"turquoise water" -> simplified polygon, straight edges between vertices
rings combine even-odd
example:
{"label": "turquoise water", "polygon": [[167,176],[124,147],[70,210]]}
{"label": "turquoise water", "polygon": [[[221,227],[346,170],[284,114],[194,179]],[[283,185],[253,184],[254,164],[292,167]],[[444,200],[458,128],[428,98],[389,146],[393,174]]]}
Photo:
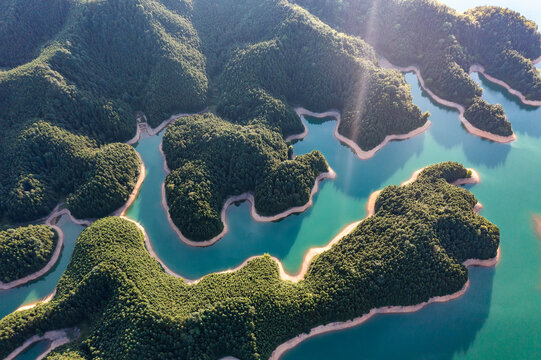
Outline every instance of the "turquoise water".
{"label": "turquoise water", "polygon": [[18,356],[17,355],[16,360],[33,360],[35,359],[44,352],[46,351],[50,343],[51,342],[44,340],[46,341],[41,341],[34,344]]}
{"label": "turquoise water", "polygon": [[14,311],[21,306],[29,304],[42,299],[48,296],[53,291],[66,268],[70,260],[75,244],[77,238],[84,228],[83,226],[77,225],[71,222],[66,216],[62,216],[58,222],[58,226],[64,231],[64,244],[61,256],[59,260],[52,270],[44,276],[32,282],[16,288],[8,290],[0,290],[0,319]]}
{"label": "turquoise water", "polygon": [[[344,226],[365,216],[365,204],[370,193],[391,184],[398,184],[408,178],[418,168],[442,161],[452,160],[477,169],[483,182],[469,188],[485,206],[482,214],[501,228],[502,260],[495,269],[470,269],[471,287],[463,298],[443,304],[434,304],[412,314],[378,316],[357,328],[312,338],[286,354],[283,359],[322,359],[326,358],[367,359],[528,359],[541,358],[541,244],[533,230],[531,214],[541,213],[541,201],[538,186],[541,175],[541,110],[523,106],[503,90],[473,76],[485,89],[484,97],[489,102],[503,105],[519,140],[511,144],[493,143],[468,134],[461,126],[456,112],[436,105],[422,92],[415,77],[409,73],[406,78],[411,87],[415,103],[424,111],[430,110],[432,125],[426,133],[409,140],[391,143],[367,161],[361,161],[346,147],[341,145],[332,135],[335,122],[308,123],[309,136],[293,145],[297,155],[320,149],[338,175],[334,181],[325,180],[314,198],[314,206],[305,212],[274,223],[257,223],[250,218],[248,203],[230,207],[227,214],[230,232],[213,247],[197,248],[184,245],[170,228],[160,205],[163,176],[163,160],[158,150],[162,135],[144,138],[135,146],[146,164],[147,176],[138,197],[127,215],[144,225],[157,253],[171,269],[188,278],[196,278],[212,272],[236,266],[250,256],[269,253],[282,260],[287,271],[297,272],[308,247],[325,245]],[[0,291],[0,318],[21,306],[45,297],[54,289],[70,258],[75,240],[83,229],[64,218],[59,223],[66,235],[62,257],[54,270],[38,281],[10,291]],[[506,2],[541,24],[541,5],[524,2]],[[471,1],[455,1],[454,6],[460,10],[476,5]],[[33,359],[44,342],[32,347],[24,358]],[[489,1],[501,5],[502,1]]]}
{"label": "turquoise water", "polygon": [[[415,76],[408,74],[406,78],[411,87],[415,103],[424,111],[430,111],[433,124],[426,133],[406,141],[391,143],[367,161],[361,161],[346,147],[338,143],[333,136],[334,121],[308,123],[309,136],[294,145],[295,153],[300,154],[316,149],[321,151],[338,175],[334,181],[325,181],[315,198],[314,206],[302,214],[289,217],[277,223],[258,223],[250,219],[248,204],[230,207],[227,216],[231,231],[213,247],[195,248],[184,245],[169,227],[160,204],[160,186],[164,179],[163,160],[157,149],[161,140],[160,136],[144,139],[136,146],[147,166],[148,173],[140,195],[127,214],[144,225],[158,254],[170,268],[187,277],[192,278],[238,265],[250,256],[268,252],[282,260],[290,273],[297,271],[308,247],[324,245],[344,226],[365,216],[365,205],[369,194],[390,184],[397,184],[407,179],[414,170],[440,161],[453,160],[477,169],[482,178],[482,183],[469,188],[486,207],[481,214],[500,226],[502,238],[502,260],[495,269],[471,269],[471,289],[461,299],[445,304],[432,305],[415,314],[380,316],[357,328],[310,339],[285,355],[284,359],[345,358],[366,358],[437,359],[534,358],[541,355],[539,324],[541,320],[540,263],[539,243],[532,228],[531,214],[541,213],[541,198],[537,197],[541,166],[538,160],[541,155],[541,109],[525,107],[496,87],[484,82],[475,73],[472,77],[485,88],[485,99],[492,103],[502,103],[518,137],[513,144],[498,144],[470,135],[461,126],[456,112],[439,106],[431,101],[422,91]],[[396,346],[384,346],[390,342]]]}

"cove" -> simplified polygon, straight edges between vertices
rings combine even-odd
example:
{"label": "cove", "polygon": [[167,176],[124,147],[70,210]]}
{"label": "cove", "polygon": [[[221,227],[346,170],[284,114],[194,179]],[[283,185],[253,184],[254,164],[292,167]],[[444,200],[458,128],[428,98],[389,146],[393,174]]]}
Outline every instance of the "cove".
{"label": "cove", "polygon": [[[470,269],[471,287],[464,297],[446,304],[431,305],[415,314],[379,316],[357,328],[310,339],[285,355],[284,359],[307,359],[332,357],[355,358],[433,358],[437,359],[535,357],[541,352],[534,331],[541,319],[539,245],[531,223],[531,213],[541,213],[541,200],[530,194],[536,194],[541,173],[541,163],[534,161],[541,156],[541,110],[524,106],[502,89],[483,80],[476,74],[471,75],[485,90],[484,98],[491,103],[502,103],[518,137],[513,144],[500,144],[481,139],[466,132],[459,122],[457,112],[439,106],[424,94],[413,74],[407,74],[406,78],[411,87],[415,103],[424,111],[430,111],[433,124],[426,133],[405,141],[390,143],[369,160],[360,161],[349,148],[340,144],[332,135],[335,124],[331,119],[304,119],[310,134],[294,145],[295,154],[303,154],[315,149],[321,151],[337,174],[336,180],[324,182],[314,198],[314,206],[305,212],[274,223],[257,223],[250,218],[248,203],[230,207],[226,216],[231,229],[226,236],[210,248],[194,248],[181,242],[168,224],[160,204],[160,187],[165,176],[162,157],[158,150],[162,135],[143,138],[136,147],[146,164],[148,173],[138,198],[126,216],[142,223],[150,237],[155,250],[169,268],[188,278],[197,278],[208,273],[237,266],[250,256],[268,253],[280,259],[289,273],[296,273],[309,247],[325,245],[342,227],[365,216],[365,204],[370,193],[391,184],[398,184],[405,180],[417,169],[437,162],[453,160],[478,170],[481,175],[482,183],[469,188],[485,206],[482,214],[500,227],[502,238],[502,260],[496,269]],[[390,341],[398,345],[391,347],[385,345]]]}
{"label": "cove", "polygon": [[[485,206],[481,214],[500,227],[502,256],[501,261],[495,269],[470,269],[471,286],[464,297],[448,303],[428,306],[417,313],[396,315],[378,316],[358,328],[323,335],[308,340],[284,355],[283,359],[321,359],[325,358],[364,359],[502,359],[517,358],[532,359],[541,356],[538,330],[541,319],[540,243],[534,231],[530,215],[541,211],[541,199],[533,194],[538,194],[541,171],[541,109],[523,106],[505,91],[474,74],[472,76],[484,89],[484,98],[491,103],[501,103],[519,139],[511,144],[497,144],[469,135],[461,126],[456,112],[441,107],[430,100],[420,87],[415,76],[407,73],[406,78],[411,87],[414,101],[423,111],[430,110],[432,125],[417,148],[411,148],[409,156],[402,165],[394,166],[381,159],[385,149],[379,155],[379,171],[388,172],[391,179],[427,164],[446,160],[458,161],[479,171],[482,183],[469,188]],[[308,136],[303,145],[298,144],[296,149],[306,146],[306,152],[320,128],[311,124],[312,137]],[[314,148],[323,150],[331,144],[318,142]],[[343,174],[339,166],[333,165],[338,174]],[[351,182],[356,185],[364,181],[355,179]],[[411,139],[412,146],[416,139]]]}
{"label": "cove", "polygon": [[[377,316],[358,328],[320,336],[306,341],[285,355],[283,359],[363,358],[372,359],[392,358],[409,359],[476,359],[541,358],[539,327],[541,316],[541,244],[535,235],[530,218],[533,213],[541,213],[541,200],[538,186],[541,173],[541,110],[521,105],[516,98],[474,74],[473,78],[484,88],[484,98],[489,102],[503,105],[517,135],[517,141],[511,144],[495,144],[468,134],[461,126],[456,112],[436,105],[422,92],[415,77],[409,73],[406,78],[411,87],[415,102],[423,111],[430,110],[432,125],[427,133],[403,142],[392,142],[368,161],[361,161],[346,147],[341,145],[332,135],[335,124],[330,120],[305,119],[310,135],[293,146],[297,155],[320,149],[338,175],[336,180],[323,182],[314,199],[314,206],[302,214],[291,216],[279,222],[264,224],[254,222],[250,217],[248,203],[230,207],[227,218],[231,228],[227,236],[210,248],[195,248],[184,245],[169,227],[160,204],[160,188],[163,181],[163,159],[157,150],[163,134],[143,138],[137,146],[147,168],[147,177],[136,202],[126,214],[144,225],[159,255],[169,267],[186,277],[193,278],[238,265],[250,256],[269,253],[281,259],[287,271],[293,274],[297,271],[308,248],[325,245],[342,227],[365,216],[365,202],[372,191],[406,180],[414,170],[439,161],[455,160],[480,171],[482,183],[469,188],[485,206],[481,214],[501,228],[502,261],[495,269],[470,269],[471,286],[465,296],[449,303],[432,305],[412,314]],[[66,241],[60,261],[53,271],[36,281],[16,289],[0,292],[0,318],[21,306],[45,297],[53,290],[69,261],[75,241],[83,228],[62,218],[59,224],[66,233]],[[25,358],[35,358],[32,347]]]}

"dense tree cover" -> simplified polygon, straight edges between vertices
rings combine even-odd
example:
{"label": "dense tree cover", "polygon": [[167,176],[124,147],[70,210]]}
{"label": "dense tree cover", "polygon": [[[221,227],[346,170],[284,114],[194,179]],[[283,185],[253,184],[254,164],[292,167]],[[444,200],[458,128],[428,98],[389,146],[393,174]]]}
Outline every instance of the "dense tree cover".
{"label": "dense tree cover", "polygon": [[[511,10],[494,7],[480,7],[461,14],[439,2],[430,0],[403,1],[399,0],[380,1],[372,0],[293,0],[320,17],[326,22],[349,34],[359,35],[393,63],[401,66],[418,65],[428,87],[440,96],[468,107],[475,103],[485,102],[480,98],[482,91],[468,75],[469,67],[476,62],[486,67],[488,73],[500,78],[525,94],[527,98],[541,99],[540,89],[541,79],[530,61],[541,55],[541,37],[535,24]],[[480,129],[490,131],[489,129],[501,130],[497,135],[505,135],[508,125],[497,113],[495,116],[483,119],[478,125]]]}
{"label": "dense tree cover", "polygon": [[[512,135],[513,132],[510,124],[505,115],[503,107],[499,104],[489,104],[479,98],[476,98],[473,104],[465,110],[464,115],[469,122],[477,128],[481,128],[488,132],[505,136]],[[496,121],[486,122],[486,119],[499,119]]]}
{"label": "dense tree cover", "polygon": [[[0,188],[0,218],[4,210],[10,218],[19,221],[43,215],[59,198],[69,195],[68,202],[78,215],[103,216],[125,196],[126,185],[134,186],[133,178],[127,183],[125,177],[134,175],[138,170],[134,152],[118,144],[104,147],[108,143],[131,138],[135,132],[134,110],[143,110],[152,125],[156,125],[176,112],[201,110],[206,102],[207,82],[203,57],[197,49],[198,41],[195,31],[187,19],[167,9],[158,2],[150,0],[110,0],[106,1],[60,0],[47,1],[6,0],[0,5],[0,68],[0,167],[4,176]],[[104,151],[100,156],[84,156],[75,146],[73,154],[61,153],[67,148],[39,145],[49,158],[62,157],[71,159],[68,169],[77,173],[72,184],[53,184],[61,180],[51,178],[62,174],[48,168],[39,168],[33,158],[32,171],[27,171],[28,163],[22,164],[22,172],[10,157],[20,137],[35,126],[41,128],[47,122],[57,138],[84,135],[97,147],[102,147]],[[17,151],[29,151],[37,145],[28,144]],[[75,158],[87,157],[86,164],[76,164]],[[27,161],[37,154],[18,154]],[[100,165],[93,171],[91,162]],[[180,1],[175,3],[176,10],[181,8]],[[95,180],[81,182],[82,178]],[[57,160],[66,165],[65,160]]]}
{"label": "dense tree cover", "polygon": [[9,220],[27,220],[44,216],[51,211],[59,200],[66,196],[66,202],[73,215],[80,218],[89,218],[105,216],[126,202],[137,180],[140,170],[140,160],[134,149],[129,145],[117,143],[99,146],[87,137],[76,135],[43,121],[37,121],[21,132],[19,136],[6,144],[6,158],[4,162],[5,175],[0,182],[4,185],[0,191],[1,206]]}
{"label": "dense tree cover", "polygon": [[[481,90],[466,73],[470,65],[479,61],[491,73],[502,78],[531,98],[536,98],[539,91],[539,76],[530,61],[541,54],[540,38],[536,25],[513,12],[491,7],[480,7],[461,15],[435,1],[313,0],[296,0],[303,8],[284,0],[110,0],[103,1],[71,0],[7,0],[0,3],[0,38],[4,39],[0,46],[0,139],[0,169],[13,168],[9,159],[10,149],[21,135],[35,124],[44,122],[78,136],[85,136],[98,147],[134,136],[133,112],[143,111],[153,127],[174,113],[200,110],[209,105],[223,119],[236,124],[264,127],[283,136],[302,131],[302,124],[290,105],[302,105],[316,111],[337,108],[343,114],[339,132],[355,141],[364,151],[374,148],[389,134],[401,134],[423,125],[429,117],[412,104],[407,84],[398,72],[379,68],[373,46],[397,65],[418,64],[429,87],[442,97],[465,105],[473,115],[471,121],[481,129],[507,136],[511,126],[498,110],[480,99]],[[8,204],[7,195],[32,189],[35,200],[25,201],[30,208],[20,219],[43,214],[52,204],[51,186],[41,186],[54,180],[44,179],[40,169],[31,172],[5,171],[10,174],[0,181],[0,204]],[[308,9],[336,28],[354,36],[337,32],[304,9]],[[97,182],[84,188],[98,190]],[[90,199],[92,194],[81,194],[80,198]],[[53,189],[60,196],[70,195]]]}
{"label": "dense tree cover", "polygon": [[296,284],[279,279],[277,264],[268,255],[255,259],[236,272],[206,275],[199,283],[192,285],[164,273],[157,261],[151,258],[144,248],[144,236],[135,224],[120,218],[106,218],[97,221],[83,232],[77,242],[70,265],[59,283],[55,298],[49,303],[9,315],[0,321],[0,357],[4,356],[34,333],[85,323],[89,325],[82,339],[52,352],[50,359],[88,359],[149,358],[172,359],[215,359],[230,355],[243,359],[263,359],[268,357],[277,345],[320,324],[346,320],[367,313],[371,308],[392,305],[411,305],[460,290],[467,280],[467,269],[460,263],[469,258],[489,259],[495,256],[499,243],[499,229],[472,210],[477,200],[467,190],[446,183],[468,174],[467,170],[454,162],[427,168],[415,182],[404,187],[392,186],[386,188],[377,199],[375,215],[365,220],[352,232],[331,248],[314,259],[304,280]]}
{"label": "dense tree cover", "polygon": [[516,89],[523,93],[527,99],[541,100],[541,78],[536,68],[531,61],[541,56],[541,37],[538,31],[538,26],[532,21],[526,19],[518,13],[511,10],[495,7],[484,6],[472,9],[466,12],[467,16],[473,17],[477,33],[472,48],[475,53],[475,59],[485,66],[487,73],[510,84],[512,88]]}
{"label": "dense tree cover", "polygon": [[278,128],[284,136],[303,131],[298,118],[286,104],[300,104],[314,111],[323,111],[334,108],[341,110],[343,119],[339,132],[357,142],[362,149],[369,150],[375,147],[389,134],[403,134],[423,125],[429,117],[412,104],[408,86],[398,72],[379,68],[373,49],[360,39],[341,34],[320,22],[307,12],[285,1],[267,0],[231,0],[216,2],[209,0],[194,1],[194,23],[200,32],[204,53],[215,59],[210,70],[222,69],[218,86],[218,114],[234,122],[245,124],[255,122]]}
{"label": "dense tree cover", "polygon": [[223,120],[212,114],[188,116],[177,120],[167,129],[163,139],[163,150],[171,172],[165,180],[166,195],[172,219],[185,236],[193,240],[207,240],[220,233],[223,229],[220,214],[227,197],[247,192],[254,193],[255,207],[260,215],[274,215],[294,206],[304,205],[308,200],[317,175],[328,170],[327,164],[321,153],[315,151],[288,161],[288,148],[280,133],[255,124],[249,125],[237,125]]}
{"label": "dense tree cover", "polygon": [[58,235],[51,227],[44,225],[30,225],[28,226],[0,231],[0,282],[7,283],[19,279],[42,269],[49,261],[57,245]]}

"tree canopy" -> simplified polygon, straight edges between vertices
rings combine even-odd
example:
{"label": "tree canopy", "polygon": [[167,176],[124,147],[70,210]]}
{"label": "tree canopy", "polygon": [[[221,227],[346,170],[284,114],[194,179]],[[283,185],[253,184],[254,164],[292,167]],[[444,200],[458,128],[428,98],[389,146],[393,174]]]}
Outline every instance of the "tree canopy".
{"label": "tree canopy", "polygon": [[231,355],[241,359],[265,359],[281,343],[316,326],[336,321],[344,321],[367,313],[371,308],[395,305],[410,305],[423,302],[434,296],[443,296],[460,290],[467,281],[468,271],[461,263],[470,258],[489,259],[496,255],[499,244],[499,228],[473,211],[477,199],[467,190],[447,183],[470,174],[457,163],[443,163],[424,170],[415,182],[403,187],[389,186],[377,198],[375,215],[364,220],[350,233],[329,249],[314,258],[304,279],[297,283],[280,279],[277,265],[268,255],[256,258],[237,271],[206,276],[198,283],[189,285],[183,280],[166,274],[144,248],[144,235],[134,223],[117,217],[100,219],[84,230],[77,241],[71,262],[57,287],[56,296],[48,303],[9,315],[0,321],[0,356],[5,356],[35,333],[84,323],[88,325],[81,339],[56,350],[50,355],[50,359],[88,359],[149,358],[172,359],[215,359]]}
{"label": "tree canopy", "polygon": [[58,239],[58,235],[54,229],[45,225],[28,225],[30,226],[8,229],[0,232],[0,282],[7,283],[19,279],[38,271],[44,267],[49,261],[56,247]]}

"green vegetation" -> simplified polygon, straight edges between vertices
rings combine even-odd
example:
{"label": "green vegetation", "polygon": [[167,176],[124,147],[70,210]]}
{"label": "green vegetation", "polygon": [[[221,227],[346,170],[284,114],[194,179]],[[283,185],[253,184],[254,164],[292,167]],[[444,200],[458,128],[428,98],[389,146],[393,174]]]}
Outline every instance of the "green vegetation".
{"label": "green vegetation", "polygon": [[[376,56],[372,48],[360,39],[341,34],[320,22],[307,12],[285,1],[231,0],[217,2],[210,0],[194,1],[194,23],[198,29],[208,58],[215,54],[231,54],[228,60],[222,60],[218,55],[211,69],[222,69],[218,86],[218,115],[234,122],[243,124],[260,123],[276,128],[285,136],[303,131],[302,126],[298,118],[287,104],[300,104],[314,111],[341,110],[343,120],[339,129],[340,133],[353,140],[364,150],[369,150],[380,144],[386,135],[407,133],[425,124],[429,114],[421,114],[418,108],[412,104],[408,86],[401,75],[395,71],[382,69],[377,66]],[[220,34],[215,34],[215,28],[223,30]],[[239,38],[245,46],[239,46]]]}
{"label": "green vegetation", "polygon": [[541,37],[538,31],[538,27],[533,21],[529,21],[516,12],[496,7],[483,6],[472,9],[466,12],[466,16],[474,17],[477,34],[473,48],[476,60],[485,66],[487,73],[507,83],[513,88],[518,90],[531,100],[541,100],[541,78],[538,71],[531,61],[541,56]]}
{"label": "green vegetation", "polygon": [[157,261],[151,258],[144,247],[144,236],[135,224],[120,218],[106,218],[97,221],[83,232],[77,242],[70,265],[59,283],[56,296],[52,301],[28,310],[11,314],[0,321],[0,357],[5,356],[34,333],[86,323],[89,329],[79,341],[55,350],[49,359],[109,359],[128,358],[193,359],[214,359],[229,355],[242,359],[263,359],[268,357],[277,345],[318,325],[336,321],[344,321],[367,313],[371,308],[392,305],[412,305],[460,290],[467,280],[467,270],[461,263],[469,258],[489,259],[495,256],[499,243],[499,229],[472,210],[477,201],[466,189],[451,185],[447,182],[468,175],[468,170],[455,163],[445,163],[425,169],[415,182],[404,187],[390,186],[383,190],[376,203],[376,214],[365,220],[352,232],[331,248],[314,259],[304,280],[296,284],[279,279],[277,264],[268,256],[255,259],[236,272],[206,276],[197,284],[187,285],[184,281],[165,274]]}
{"label": "green vegetation", "polygon": [[[482,90],[467,74],[472,64],[479,63],[485,66],[488,73],[505,81],[512,87],[518,89],[530,99],[541,99],[541,79],[532,63],[541,53],[541,37],[535,24],[511,10],[494,7],[479,7],[462,14],[437,1],[423,0],[408,1],[394,0],[385,1],[367,0],[294,0],[299,4],[320,17],[324,21],[342,31],[362,37],[380,53],[396,65],[407,66],[414,64],[419,67],[428,87],[435,93],[443,98],[463,105],[467,108],[477,103],[484,103],[481,98]],[[476,123],[478,128],[504,136],[511,135],[510,124],[496,112],[490,117],[486,117]]]}
{"label": "green vegetation", "polygon": [[43,268],[47,264],[55,250],[58,239],[58,235],[51,227],[44,225],[29,225],[31,226],[22,227],[0,231],[0,282],[7,283],[19,279],[36,272]]}
{"label": "green vegetation", "polygon": [[[478,128],[504,136],[512,134],[511,126],[498,108],[486,104],[481,97],[481,90],[466,73],[470,65],[478,61],[492,74],[503,79],[532,99],[540,97],[541,79],[530,61],[541,54],[541,38],[535,25],[514,12],[491,7],[481,7],[462,14],[434,1],[300,0],[295,1],[346,34],[338,32],[301,7],[284,0],[107,0],[5,0],[0,6],[0,54],[0,139],[0,167],[7,176],[0,178],[0,217],[15,221],[36,218],[46,213],[58,201],[76,192],[80,201],[70,200],[73,208],[90,208],[98,183],[84,187],[84,181],[74,181],[74,185],[58,189],[50,169],[15,165],[11,160],[13,148],[26,131],[48,124],[57,137],[83,137],[97,148],[131,138],[135,131],[134,112],[145,112],[151,126],[156,126],[173,113],[197,111],[209,106],[225,121],[243,126],[262,127],[286,137],[303,129],[299,118],[292,109],[292,105],[302,105],[314,111],[338,109],[342,115],[339,133],[355,141],[364,151],[374,148],[389,134],[404,134],[425,124],[428,117],[412,104],[408,86],[400,73],[380,68],[373,48],[398,65],[418,64],[430,89],[442,97],[463,104]],[[12,199],[31,188],[33,200],[24,200],[22,208]],[[109,185],[117,183],[118,174],[106,171],[100,174]],[[121,183],[110,197],[122,199],[125,189]],[[88,216],[101,216],[106,213],[104,204],[100,206]],[[54,146],[47,150],[51,157],[63,157]],[[82,164],[74,168],[76,173],[86,172],[89,166]],[[135,163],[131,161],[125,165],[133,175]],[[29,153],[19,155],[28,159],[34,155]]]}
{"label": "green vegetation", "polygon": [[291,207],[303,205],[308,201],[317,176],[329,169],[321,153],[315,151],[288,161],[288,148],[279,133],[258,125],[234,125],[211,114],[203,114],[179,119],[169,127],[163,138],[163,150],[166,156],[168,166],[172,171],[165,181],[166,194],[172,219],[185,236],[193,240],[207,240],[219,234],[223,229],[220,214],[227,197],[249,192],[254,193],[256,210],[262,215],[273,215],[284,211]]}
{"label": "green vegetation", "polygon": [[6,215],[12,220],[31,219],[47,215],[63,195],[67,195],[66,202],[73,215],[80,218],[94,218],[108,215],[126,202],[134,186],[140,172],[140,160],[132,146],[117,143],[98,147],[95,142],[86,137],[76,135],[43,121],[38,121],[20,133],[19,137],[7,144],[6,170],[9,175],[6,190],[3,205]]}

